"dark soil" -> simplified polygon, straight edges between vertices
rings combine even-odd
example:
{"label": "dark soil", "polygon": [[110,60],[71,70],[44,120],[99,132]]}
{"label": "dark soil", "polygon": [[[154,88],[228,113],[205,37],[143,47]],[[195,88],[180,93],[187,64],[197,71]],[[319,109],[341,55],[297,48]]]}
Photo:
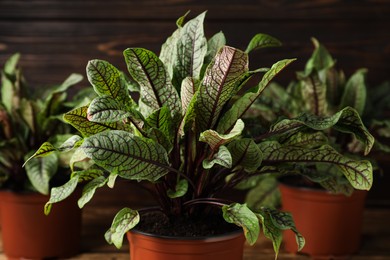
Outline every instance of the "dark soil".
{"label": "dark soil", "polygon": [[221,215],[214,214],[198,218],[191,218],[186,215],[170,219],[166,215],[159,211],[157,212],[150,212],[142,214],[140,223],[136,226],[135,230],[162,236],[185,237],[201,237],[213,235],[219,235],[239,230],[238,226],[226,222]]}

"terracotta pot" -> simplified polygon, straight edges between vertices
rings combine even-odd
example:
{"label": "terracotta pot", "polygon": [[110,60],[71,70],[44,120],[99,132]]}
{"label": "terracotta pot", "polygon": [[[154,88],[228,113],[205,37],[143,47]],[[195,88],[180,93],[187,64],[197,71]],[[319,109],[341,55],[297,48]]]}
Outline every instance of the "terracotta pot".
{"label": "terracotta pot", "polygon": [[[281,184],[280,188],[282,200],[282,210],[292,213],[297,229],[305,238],[306,242],[305,246],[301,252],[305,253],[318,257],[322,256],[328,258],[334,256],[344,256],[352,254],[358,250],[360,245],[361,233],[366,191],[355,191],[350,197],[342,195],[335,195],[325,191],[293,187]],[[289,252],[297,252],[297,248],[294,234],[290,231],[286,231],[283,238],[285,250]]]}
{"label": "terracotta pot", "polygon": [[68,199],[53,206],[51,213],[47,216],[44,215],[43,208],[50,197],[35,193],[17,193],[1,191],[0,196],[1,203],[0,204],[3,250],[8,259],[38,259],[58,257],[62,258],[69,257],[78,253],[79,249],[81,234],[81,212],[77,205],[78,194],[76,192]]}
{"label": "terracotta pot", "polygon": [[240,231],[234,232],[219,236],[212,237],[191,239],[187,238],[163,237],[158,237],[136,231],[131,231],[126,234],[130,244],[130,260],[137,260],[153,259],[164,260],[243,260],[243,248],[245,239],[243,233]]}

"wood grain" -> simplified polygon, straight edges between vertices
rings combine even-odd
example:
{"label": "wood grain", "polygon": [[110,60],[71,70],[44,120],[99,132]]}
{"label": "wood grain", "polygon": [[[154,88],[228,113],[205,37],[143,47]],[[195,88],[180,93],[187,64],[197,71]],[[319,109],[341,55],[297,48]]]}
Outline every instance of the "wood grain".
{"label": "wood grain", "polygon": [[365,67],[369,69],[369,83],[377,84],[389,78],[390,66],[390,37],[388,29],[390,25],[390,2],[381,0],[352,1],[322,0],[318,1],[248,0],[241,1],[175,0],[162,1],[154,0],[139,1],[131,0],[89,0],[85,1],[37,0],[33,1],[13,0],[1,0],[0,5],[0,65],[14,52],[22,52],[22,65],[32,88],[61,82],[67,75],[73,72],[85,74],[85,66],[88,60],[96,58],[105,59],[125,70],[121,52],[128,47],[144,47],[159,53],[160,46],[175,28],[174,20],[188,10],[192,10],[191,17],[207,9],[206,32],[208,37],[221,30],[226,34],[229,44],[243,49],[255,33],[261,32],[270,34],[280,39],[284,44],[283,48],[262,51],[254,54],[251,61],[253,67],[268,66],[278,59],[289,57],[299,58],[296,63],[280,75],[279,80],[286,82],[294,77],[294,70],[300,70],[312,51],[310,37],[314,36],[327,46],[337,59],[340,67],[349,74],[358,68]]}

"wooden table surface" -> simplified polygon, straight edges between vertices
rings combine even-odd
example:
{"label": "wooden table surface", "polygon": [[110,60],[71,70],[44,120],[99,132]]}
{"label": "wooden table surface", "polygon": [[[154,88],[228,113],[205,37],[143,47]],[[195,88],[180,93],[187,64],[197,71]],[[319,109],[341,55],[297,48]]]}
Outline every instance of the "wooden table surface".
{"label": "wooden table surface", "polygon": [[[72,258],[76,260],[103,259],[122,260],[129,259],[128,247],[127,243],[119,250],[112,246],[107,244],[104,238],[104,234],[111,224],[113,217],[118,210],[122,208],[123,200],[129,190],[127,189],[115,193],[115,200],[105,192],[98,193],[96,199],[94,200],[83,209],[82,245],[80,254]],[[365,210],[364,216],[363,239],[362,247],[358,253],[346,259],[359,260],[390,260],[390,225],[388,221],[390,220],[390,208],[380,208],[370,207]],[[258,259],[265,260],[274,260],[274,255],[271,242],[262,236],[261,236],[254,246],[245,245],[244,258],[246,260]],[[129,203],[135,206],[140,204],[140,200],[134,197],[143,198],[142,203],[144,205],[150,203],[146,195],[138,190],[136,196],[125,197],[134,199],[129,199]],[[309,256],[288,254],[281,249],[278,260],[291,259],[295,259],[299,260],[310,259]],[[2,245],[0,242],[0,260],[6,259],[2,251]]]}

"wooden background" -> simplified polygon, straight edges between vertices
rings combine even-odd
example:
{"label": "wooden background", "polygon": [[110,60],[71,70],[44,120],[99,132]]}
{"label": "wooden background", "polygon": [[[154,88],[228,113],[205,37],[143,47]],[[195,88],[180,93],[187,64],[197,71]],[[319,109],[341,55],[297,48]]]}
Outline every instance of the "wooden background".
{"label": "wooden background", "polygon": [[[318,0],[308,1],[293,0],[166,0],[0,0],[0,65],[13,53],[18,52],[22,53],[21,64],[27,79],[31,86],[35,88],[62,82],[70,73],[75,72],[85,75],[85,67],[88,60],[96,58],[104,59],[126,71],[121,52],[128,47],[144,47],[158,53],[161,45],[176,27],[175,20],[191,9],[190,18],[208,9],[206,20],[206,33],[208,37],[221,30],[225,33],[229,45],[244,49],[252,36],[260,32],[275,36],[283,42],[283,47],[258,51],[251,55],[250,64],[251,69],[263,66],[269,66],[279,59],[297,57],[297,61],[280,75],[277,80],[286,83],[294,77],[294,72],[302,69],[313,48],[309,38],[313,36],[319,39],[331,52],[338,61],[338,67],[342,69],[349,75],[355,70],[361,67],[369,68],[368,82],[371,86],[390,79],[390,0]],[[374,191],[379,191],[379,195],[373,197],[390,206],[389,175],[375,182]],[[82,85],[88,85],[85,80]]]}

